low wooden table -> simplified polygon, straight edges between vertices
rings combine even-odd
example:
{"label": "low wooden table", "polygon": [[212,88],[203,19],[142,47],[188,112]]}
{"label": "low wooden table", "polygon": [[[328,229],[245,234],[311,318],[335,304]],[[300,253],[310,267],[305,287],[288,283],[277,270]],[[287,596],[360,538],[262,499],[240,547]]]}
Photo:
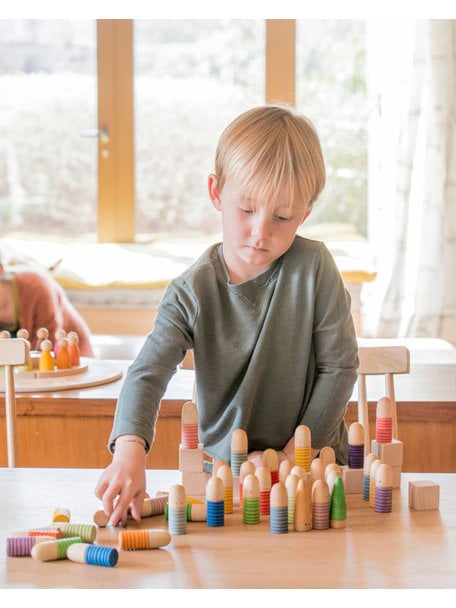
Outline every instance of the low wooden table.
{"label": "low wooden table", "polygon": [[[103,468],[112,460],[106,447],[113,420],[117,398],[125,376],[121,380],[91,388],[53,392],[17,394],[19,466],[60,467],[86,467]],[[426,340],[411,349],[411,373],[395,376],[399,437],[404,444],[404,471],[456,472],[456,349],[443,348],[441,340]],[[173,469],[178,468],[178,449],[181,433],[181,410],[184,403],[193,397],[194,371],[180,368],[170,384],[161,404],[157,426],[156,440],[148,458],[150,468]],[[384,395],[384,382],[382,377],[371,377],[368,381],[370,436],[375,437],[375,417],[376,401]],[[4,397],[0,394],[0,467],[7,464],[4,416]],[[346,420],[348,424],[357,419],[357,395],[355,390],[347,410]],[[125,360],[114,360],[125,373],[130,362]]]}
{"label": "low wooden table", "polygon": [[[6,539],[12,532],[48,525],[56,506],[67,506],[74,523],[93,523],[93,514],[99,505],[92,492],[101,471],[73,469],[0,469],[2,496],[0,503],[0,588],[50,588],[163,589],[177,588],[200,589],[223,588],[229,589],[304,588],[328,589],[403,588],[454,588],[456,577],[456,508],[456,475],[445,474],[424,475],[414,474],[402,475],[401,488],[394,489],[392,513],[376,513],[359,494],[347,496],[347,519],[346,528],[272,534],[269,528],[269,516],[261,516],[261,524],[247,525],[242,523],[242,515],[236,502],[233,514],[225,515],[224,527],[209,527],[206,522],[188,522],[186,534],[173,536],[169,545],[160,549],[120,552],[117,566],[110,568],[65,561],[40,562],[28,557],[6,557]],[[440,505],[438,510],[414,511],[408,507],[408,480],[429,479],[440,485]],[[153,496],[157,490],[167,490],[181,479],[177,471],[147,471],[148,491]],[[116,547],[119,529],[103,528],[98,530],[97,543]],[[162,514],[129,525],[133,527],[167,529],[167,522]]]}

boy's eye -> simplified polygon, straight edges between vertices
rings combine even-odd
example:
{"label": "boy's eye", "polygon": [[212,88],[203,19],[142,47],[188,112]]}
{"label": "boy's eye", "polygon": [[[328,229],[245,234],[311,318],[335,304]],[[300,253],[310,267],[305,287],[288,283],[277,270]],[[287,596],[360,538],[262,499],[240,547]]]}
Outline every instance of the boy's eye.
{"label": "boy's eye", "polygon": [[275,216],[277,220],[283,222],[287,222],[291,220],[291,218],[286,216],[277,215]]}
{"label": "boy's eye", "polygon": [[253,210],[248,208],[239,207],[239,208],[241,212],[242,213],[249,214],[253,213]]}

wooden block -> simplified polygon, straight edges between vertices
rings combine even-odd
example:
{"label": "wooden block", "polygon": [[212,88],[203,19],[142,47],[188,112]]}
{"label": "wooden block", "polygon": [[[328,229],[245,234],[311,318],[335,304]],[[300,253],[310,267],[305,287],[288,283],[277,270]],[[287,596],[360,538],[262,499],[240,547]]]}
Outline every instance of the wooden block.
{"label": "wooden block", "polygon": [[363,494],[363,469],[352,469],[347,466],[342,467],[342,477],[346,494]]}
{"label": "wooden block", "polygon": [[199,447],[191,449],[187,448],[183,448],[181,444],[179,447],[179,470],[189,472],[203,472],[203,467],[204,453],[202,444],[199,444]]}
{"label": "wooden block", "polygon": [[380,443],[375,440],[371,440],[371,452],[377,455],[378,458],[393,467],[402,465],[403,461],[403,444],[400,440],[393,439],[392,443]]}
{"label": "wooden block", "polygon": [[192,497],[197,498],[202,496],[205,500],[206,490],[206,486],[207,482],[211,477],[211,475],[203,471],[201,472],[196,472],[182,471],[182,484],[185,489],[186,495]]}
{"label": "wooden block", "polygon": [[436,483],[430,480],[421,480],[417,481],[409,481],[408,494],[409,507],[415,510],[431,510],[439,508],[440,486]]}

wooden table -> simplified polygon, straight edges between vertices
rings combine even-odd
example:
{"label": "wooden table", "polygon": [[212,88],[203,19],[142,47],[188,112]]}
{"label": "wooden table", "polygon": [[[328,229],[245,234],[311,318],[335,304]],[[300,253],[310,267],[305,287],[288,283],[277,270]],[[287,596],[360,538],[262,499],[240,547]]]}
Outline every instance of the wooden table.
{"label": "wooden table", "polygon": [[[131,362],[127,360],[110,361],[121,369],[122,377],[115,381],[97,386],[75,390],[48,391],[37,393],[16,393],[18,461],[18,466],[65,467],[105,467],[112,460],[106,448],[110,431],[112,426],[116,403],[127,369]],[[183,404],[192,397],[193,391],[194,373],[190,370],[179,369],[177,373],[172,379],[162,401],[159,421],[157,427],[157,437],[149,456],[149,465],[162,468],[177,468],[177,448],[170,450],[169,445],[175,446],[180,439],[180,417]],[[0,466],[7,465],[4,400],[4,395],[0,393]]]}
{"label": "wooden table", "polygon": [[[112,424],[117,398],[124,378],[93,388],[52,392],[17,394],[19,466],[60,467],[106,467],[111,459],[106,447]],[[456,472],[456,351],[437,348],[440,341],[427,341],[431,348],[411,350],[411,374],[395,376],[398,417],[399,438],[404,442],[404,471]],[[181,425],[180,416],[183,403],[192,398],[194,375],[192,370],[179,369],[169,386],[161,405],[155,442],[148,459],[148,466],[161,469],[178,467],[178,449]],[[384,395],[384,382],[382,377],[370,377],[368,381],[370,436],[375,437],[375,417],[376,401]],[[0,394],[0,466],[6,466],[4,410],[4,397]],[[357,419],[357,394],[355,389],[345,418],[348,424]],[[114,360],[125,372],[130,362],[125,360]]]}
{"label": "wooden table", "polygon": [[[269,528],[269,516],[261,516],[260,525],[242,524],[242,517],[236,501],[233,514],[225,515],[225,526],[213,528],[202,522],[187,523],[187,534],[173,536],[170,544],[159,550],[120,552],[116,567],[108,568],[66,561],[40,562],[28,557],[6,557],[6,539],[12,532],[47,525],[55,508],[61,506],[69,507],[73,523],[90,523],[98,503],[92,492],[101,471],[74,469],[0,469],[1,499],[0,504],[0,588],[159,588],[230,589],[253,588],[341,588],[351,589],[374,588],[454,588],[456,579],[456,474],[403,474],[401,486],[393,491],[393,509],[391,513],[376,513],[360,495],[347,495],[347,528],[273,534]],[[440,505],[438,510],[414,511],[408,507],[408,480],[429,479],[440,485]],[[178,471],[147,471],[149,494],[154,495],[157,490],[167,490],[180,480]],[[168,529],[163,514],[126,525],[133,527]],[[116,546],[118,534],[117,528],[99,528],[97,544]]]}

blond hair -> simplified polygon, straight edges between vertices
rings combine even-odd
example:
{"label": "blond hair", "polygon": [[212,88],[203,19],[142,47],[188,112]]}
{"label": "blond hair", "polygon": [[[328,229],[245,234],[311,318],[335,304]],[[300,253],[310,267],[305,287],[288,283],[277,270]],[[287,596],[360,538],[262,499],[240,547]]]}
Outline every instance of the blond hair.
{"label": "blond hair", "polygon": [[272,211],[280,194],[286,192],[291,207],[297,201],[302,201],[310,209],[323,189],[325,182],[325,167],[319,138],[313,125],[308,119],[287,106],[272,104],[251,109],[238,117],[222,132],[217,147],[215,159],[215,172],[220,193],[228,178],[235,178],[242,189],[250,195],[253,201],[260,201],[269,207]]}

